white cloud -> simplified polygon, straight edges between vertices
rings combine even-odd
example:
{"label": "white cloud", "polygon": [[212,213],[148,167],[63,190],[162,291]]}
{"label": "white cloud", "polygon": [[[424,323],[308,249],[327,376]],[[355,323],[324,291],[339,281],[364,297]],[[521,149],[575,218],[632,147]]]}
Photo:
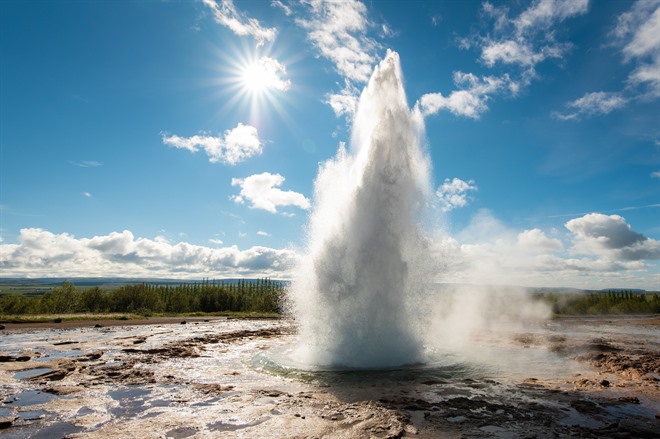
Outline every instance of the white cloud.
{"label": "white cloud", "polygon": [[286,179],[279,174],[265,173],[252,175],[244,179],[232,178],[231,186],[240,186],[241,189],[239,194],[232,197],[235,202],[241,204],[249,202],[251,208],[260,209],[273,213],[277,213],[277,207],[282,206],[295,206],[305,210],[311,208],[310,201],[303,195],[293,191],[284,191],[279,188]]}
{"label": "white cloud", "polygon": [[267,232],[260,230],[258,232],[257,230],[257,235],[265,237],[270,237],[271,235]]}
{"label": "white cloud", "polygon": [[297,19],[298,24],[308,31],[308,38],[319,51],[321,55],[333,62],[338,73],[349,80],[359,82],[366,82],[369,78],[375,58],[374,53],[379,47],[378,43],[365,35],[369,26],[366,6],[358,0],[329,1],[317,0],[309,0],[303,3],[309,8],[310,19]]}
{"label": "white cloud", "polygon": [[162,237],[151,239],[135,237],[130,231],[116,232],[91,238],[77,238],[66,233],[56,234],[37,228],[21,229],[18,244],[0,244],[0,265],[3,275],[15,277],[63,277],[82,276],[167,277],[197,277],[266,276],[285,277],[297,258],[295,252],[285,249],[275,249],[259,246],[240,251],[237,246],[213,248],[183,242],[172,243]]}
{"label": "white cloud", "polygon": [[214,238],[210,239],[209,238],[209,243],[216,245],[222,245],[223,243],[224,242],[220,239]]}
{"label": "white cloud", "polygon": [[257,85],[264,88],[273,88],[279,91],[284,92],[290,88],[292,82],[288,79],[283,79],[282,76],[286,75],[286,70],[285,66],[275,59],[268,57],[261,57],[253,64],[248,67],[243,74],[244,75],[244,79],[248,84],[252,81],[256,81]]}
{"label": "white cloud", "polygon": [[344,88],[339,93],[329,94],[325,97],[327,98],[326,103],[330,105],[337,117],[344,115],[351,117],[354,115],[357,108],[359,97],[359,91],[350,81],[346,80]]}
{"label": "white cloud", "polygon": [[507,75],[501,77],[487,76],[478,77],[474,74],[457,71],[453,75],[454,82],[459,89],[451,92],[449,96],[444,96],[440,93],[431,93],[423,95],[416,103],[416,108],[425,116],[436,114],[442,110],[447,110],[456,115],[477,119],[488,109],[487,103],[491,95],[502,90],[506,90],[515,95],[520,86]]}
{"label": "white cloud", "polygon": [[554,112],[553,116],[561,120],[577,120],[583,115],[589,116],[596,115],[603,115],[625,106],[627,102],[625,98],[618,93],[598,92],[586,93],[582,98],[580,98],[567,104],[568,107],[576,111],[565,113]]}
{"label": "white cloud", "polygon": [[452,238],[438,239],[436,252],[441,253],[448,266],[443,281],[455,282],[537,286],[568,286],[590,288],[611,288],[616,285],[625,285],[657,290],[657,265],[654,261],[660,260],[660,242],[646,237],[632,229],[622,217],[616,215],[590,214],[566,222],[566,233],[558,230],[543,231],[539,227],[520,231],[506,226],[489,211],[481,209],[472,219],[469,225]]}
{"label": "white cloud", "polygon": [[233,0],[202,0],[204,4],[210,8],[216,22],[228,28],[238,36],[252,36],[257,42],[257,47],[262,45],[267,41],[274,41],[277,31],[275,28],[267,28],[262,26],[257,19],[246,17],[234,7]]}
{"label": "white cloud", "polygon": [[660,170],[656,171],[655,171],[651,173],[651,177],[654,178],[660,178]]}
{"label": "white cloud", "polygon": [[263,145],[258,136],[257,128],[239,123],[236,128],[230,130],[226,130],[222,136],[196,135],[188,138],[175,135],[170,135],[162,134],[163,143],[181,149],[185,149],[191,152],[197,152],[201,147],[208,156],[211,163],[217,163],[219,162],[234,165],[247,159],[253,156],[261,154]]}
{"label": "white cloud", "polygon": [[628,82],[633,85],[645,86],[644,98],[660,98],[660,0],[638,0],[629,11],[619,16],[617,25],[613,32],[616,43],[623,46],[622,50],[625,61],[634,63],[634,69],[628,77]]}
{"label": "white cloud", "polygon": [[618,92],[602,92],[587,93],[581,98],[568,103],[567,106],[575,108],[577,111],[564,114],[556,112],[552,115],[562,120],[572,120],[579,119],[581,115],[592,115],[607,114],[615,109],[621,108],[637,99],[648,100],[660,99],[660,0],[639,0],[631,6],[630,10],[622,14],[618,17],[616,26],[610,35],[614,38],[613,45],[621,49],[625,62],[632,64],[632,70],[628,75],[625,88]]}
{"label": "white cloud", "polygon": [[571,252],[592,255],[609,260],[631,260],[660,259],[660,242],[647,237],[640,233],[634,231],[624,218],[618,215],[605,215],[597,213],[593,213],[568,221],[565,226],[574,234],[574,246]]}
{"label": "white cloud", "polygon": [[88,198],[92,198],[92,194],[89,192],[83,192],[83,195]]}
{"label": "white cloud", "polygon": [[453,209],[463,207],[467,204],[469,192],[478,190],[473,180],[465,181],[458,178],[445,179],[443,184],[437,190],[436,195],[440,201],[442,211],[449,211]]}
{"label": "white cloud", "polygon": [[588,0],[537,0],[516,17],[510,18],[508,9],[504,7],[499,8],[486,1],[483,6],[484,13],[495,20],[494,36],[479,37],[476,44],[481,50],[481,58],[487,66],[491,67],[500,62],[506,64],[517,64],[527,69],[527,76],[534,76],[534,66],[546,59],[551,58],[561,58],[570,45],[555,41],[554,34],[554,27],[565,19],[586,13],[588,9]]}
{"label": "white cloud", "polygon": [[588,7],[588,0],[536,0],[518,15],[511,17],[508,8],[495,6],[489,2],[484,2],[482,8],[485,16],[493,20],[493,28],[485,32],[485,36],[478,34],[457,40],[459,47],[464,50],[475,48],[479,50],[480,60],[488,67],[494,67],[499,64],[507,66],[510,71],[498,76],[485,76],[479,77],[470,73],[454,72],[454,79],[457,89],[445,96],[441,93],[431,93],[423,95],[417,102],[418,109],[426,116],[445,110],[457,115],[476,119],[488,109],[488,102],[493,95],[505,93],[515,96],[537,76],[536,66],[547,59],[554,58],[562,58],[571,45],[566,43],[555,41],[555,27],[565,19],[585,13]]}
{"label": "white cloud", "polygon": [[556,22],[562,21],[573,16],[586,13],[588,9],[589,0],[537,0],[527,9],[520,14],[514,21],[515,26],[518,34],[522,34],[531,29],[546,29],[552,26]]}
{"label": "white cloud", "polygon": [[291,7],[290,7],[280,0],[272,0],[271,2],[271,6],[274,7],[279,8],[283,11],[286,16],[288,16],[292,15],[293,11],[292,11]]}

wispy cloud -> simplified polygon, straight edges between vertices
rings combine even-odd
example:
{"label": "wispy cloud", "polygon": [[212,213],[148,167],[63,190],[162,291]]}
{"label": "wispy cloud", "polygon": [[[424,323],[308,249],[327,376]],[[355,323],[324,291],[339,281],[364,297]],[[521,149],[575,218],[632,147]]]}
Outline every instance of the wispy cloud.
{"label": "wispy cloud", "polygon": [[324,57],[333,62],[338,73],[349,80],[363,83],[369,79],[375,59],[374,52],[379,46],[378,42],[366,36],[369,24],[367,16],[367,7],[358,0],[330,1],[312,0],[305,3],[309,9],[310,18],[297,20],[298,24],[308,31],[308,38],[320,53]]}
{"label": "wispy cloud", "polygon": [[578,120],[583,116],[603,115],[625,106],[628,101],[620,93],[596,92],[584,94],[584,96],[574,101],[565,104],[574,111],[566,113],[552,112],[553,117],[562,120]]}
{"label": "wispy cloud", "polygon": [[517,95],[523,87],[527,86],[537,77],[536,66],[547,59],[561,59],[572,45],[555,39],[555,28],[566,19],[585,13],[588,8],[588,0],[537,0],[517,15],[511,15],[508,7],[498,7],[489,2],[483,2],[481,14],[491,22],[490,27],[483,32],[458,40],[459,47],[466,50],[475,49],[479,54],[479,61],[489,68],[499,67],[508,71],[498,75],[477,76],[471,73],[454,72],[454,81],[457,88],[446,95],[439,93],[429,93],[422,96],[416,105],[425,117],[443,111],[448,111],[455,115],[476,119],[489,109],[488,103],[491,98],[499,94]]}
{"label": "wispy cloud", "polygon": [[555,40],[554,27],[565,19],[586,13],[588,9],[588,0],[537,0],[517,16],[509,17],[509,10],[505,7],[498,7],[488,2],[483,3],[483,10],[484,14],[494,20],[494,29],[492,34],[477,37],[476,44],[481,49],[481,59],[487,66],[491,67],[498,63],[519,65],[525,69],[525,77],[530,78],[536,75],[534,68],[537,64],[549,58],[561,58],[570,45]]}
{"label": "wispy cloud", "polygon": [[654,178],[660,178],[660,170],[656,171],[655,171],[651,173],[651,177]]}
{"label": "wispy cloud", "polygon": [[633,4],[629,10],[618,17],[616,25],[610,34],[612,46],[620,49],[624,62],[630,65],[632,69],[620,91],[612,92],[599,91],[586,93],[583,97],[568,103],[568,107],[575,110],[567,113],[553,112],[553,116],[561,120],[579,120],[581,116],[603,115],[639,100],[654,100],[660,98],[660,0],[639,0]]}
{"label": "wispy cloud", "polygon": [[[306,10],[306,18],[297,18],[296,23],[307,31],[307,38],[318,51],[320,55],[332,62],[336,71],[345,81],[343,88],[340,92],[326,94],[326,101],[333,109],[338,117],[342,115],[351,117],[355,110],[359,91],[355,84],[365,83],[369,78],[372,72],[374,63],[377,59],[377,51],[382,48],[379,42],[368,36],[369,29],[376,26],[368,20],[368,10],[364,3],[357,0],[329,1],[320,0],[311,0],[302,2]],[[388,36],[392,34],[392,30],[384,23],[380,28],[382,36]]]}
{"label": "wispy cloud", "polygon": [[277,208],[281,206],[293,206],[308,210],[311,206],[310,201],[302,194],[292,191],[284,191],[279,188],[286,179],[280,174],[272,174],[268,172],[263,172],[265,173],[252,175],[244,179],[232,178],[232,186],[240,186],[240,194],[232,197],[232,200],[239,204],[243,204],[249,202],[251,208],[260,209],[273,213],[277,213]]}
{"label": "wispy cloud", "polygon": [[257,235],[260,236],[266,237],[270,237],[271,235],[267,232],[260,230],[258,232],[257,230]]}
{"label": "wispy cloud", "polygon": [[617,25],[612,33],[616,44],[622,45],[622,51],[625,61],[633,64],[633,69],[628,78],[628,82],[632,85],[644,87],[642,93],[643,97],[650,98],[660,98],[660,0],[638,0],[628,11],[618,17]]}
{"label": "wispy cloud", "polygon": [[236,9],[232,0],[202,0],[205,5],[211,9],[214,18],[216,22],[228,28],[237,35],[242,36],[251,36],[257,41],[257,47],[263,45],[265,42],[274,40],[277,33],[276,28],[271,28],[263,27],[257,19],[247,17]]}
{"label": "wispy cloud", "polygon": [[89,192],[83,192],[83,196],[84,196],[88,198],[92,198],[92,194]]}
{"label": "wispy cloud", "polygon": [[507,74],[500,77],[488,76],[479,77],[473,74],[456,71],[454,75],[454,82],[459,88],[451,92],[448,96],[444,96],[440,93],[431,93],[423,95],[417,102],[416,106],[424,116],[433,115],[442,110],[447,110],[456,115],[476,119],[489,108],[487,103],[492,95],[503,90],[508,90],[514,94],[518,91],[519,85],[510,79]]}
{"label": "wispy cloud", "polygon": [[194,153],[202,149],[208,156],[211,163],[222,163],[234,165],[256,155],[260,155],[262,152],[263,145],[258,136],[257,128],[239,123],[236,128],[230,130],[226,130],[222,136],[211,136],[204,134],[197,135],[190,137],[183,137],[161,133],[162,137],[163,143],[180,149],[185,149]]}
{"label": "wispy cloud", "polygon": [[102,163],[97,161],[89,160],[86,160],[82,161],[70,161],[68,162],[76,166],[86,168],[91,168],[98,167],[102,166]]}
{"label": "wispy cloud", "polygon": [[271,6],[274,7],[279,8],[283,11],[286,16],[289,16],[293,14],[292,8],[283,2],[284,1],[278,0],[272,0],[271,2]]}
{"label": "wispy cloud", "polygon": [[450,179],[445,179],[443,184],[437,190],[436,195],[440,202],[440,207],[443,211],[447,211],[466,206],[468,202],[469,193],[477,191],[477,187],[475,184],[474,180],[464,181],[458,178]]}
{"label": "wispy cloud", "polygon": [[87,238],[77,238],[67,233],[57,234],[38,228],[26,228],[19,231],[18,244],[0,244],[0,268],[3,274],[9,276],[77,276],[84,272],[90,276],[191,277],[214,276],[284,276],[297,258],[294,251],[257,246],[242,250],[235,246],[212,248],[183,242],[173,243],[162,237],[152,239],[136,237],[128,230]]}

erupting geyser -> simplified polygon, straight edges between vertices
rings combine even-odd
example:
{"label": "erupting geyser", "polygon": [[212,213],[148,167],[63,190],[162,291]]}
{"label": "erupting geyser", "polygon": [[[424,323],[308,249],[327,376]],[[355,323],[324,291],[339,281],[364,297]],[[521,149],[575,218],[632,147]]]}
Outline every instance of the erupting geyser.
{"label": "erupting geyser", "polygon": [[424,130],[423,118],[418,111],[409,109],[404,91],[398,54],[389,50],[386,57],[376,68],[361,96],[354,120],[350,148],[341,145],[336,157],[321,166],[315,185],[315,204],[308,230],[307,253],[298,267],[291,288],[290,305],[300,329],[300,344],[295,354],[298,361],[311,365],[345,367],[387,367],[424,362],[420,316],[422,285],[427,277],[423,271],[428,254],[420,224],[421,213],[431,192],[429,183],[430,163],[421,146]]}

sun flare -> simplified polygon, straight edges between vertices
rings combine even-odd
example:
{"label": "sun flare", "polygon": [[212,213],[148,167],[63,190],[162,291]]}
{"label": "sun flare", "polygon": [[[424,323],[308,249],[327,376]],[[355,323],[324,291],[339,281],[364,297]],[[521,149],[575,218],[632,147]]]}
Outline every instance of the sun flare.
{"label": "sun flare", "polygon": [[267,57],[262,57],[257,60],[252,61],[244,66],[241,71],[240,81],[244,89],[253,94],[261,94],[268,91],[275,90],[282,92],[288,91],[290,84],[290,80],[282,78],[286,75],[286,70],[284,66],[275,59]]}

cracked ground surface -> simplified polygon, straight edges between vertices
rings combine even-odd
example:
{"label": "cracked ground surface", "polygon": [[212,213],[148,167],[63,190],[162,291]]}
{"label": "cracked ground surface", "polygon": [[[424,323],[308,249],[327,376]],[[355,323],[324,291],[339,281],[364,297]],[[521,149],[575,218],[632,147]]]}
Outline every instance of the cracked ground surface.
{"label": "cracked ground surface", "polygon": [[484,361],[488,367],[422,367],[383,371],[340,371],[306,372],[268,366],[262,359],[294,342],[295,328],[289,320],[238,320],[216,319],[134,326],[95,327],[92,321],[73,329],[9,327],[0,333],[0,435],[4,438],[51,437],[178,438],[236,437],[257,438],[394,438],[398,437],[451,438],[657,437],[660,426],[660,317],[559,318],[524,331],[477,334],[475,352],[457,363],[474,365]]}

